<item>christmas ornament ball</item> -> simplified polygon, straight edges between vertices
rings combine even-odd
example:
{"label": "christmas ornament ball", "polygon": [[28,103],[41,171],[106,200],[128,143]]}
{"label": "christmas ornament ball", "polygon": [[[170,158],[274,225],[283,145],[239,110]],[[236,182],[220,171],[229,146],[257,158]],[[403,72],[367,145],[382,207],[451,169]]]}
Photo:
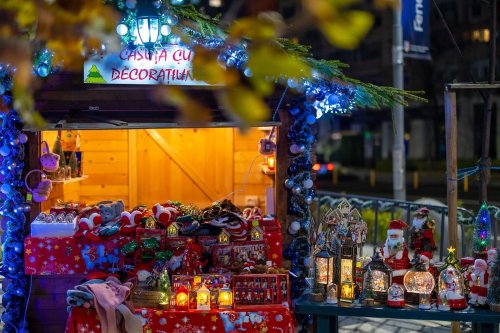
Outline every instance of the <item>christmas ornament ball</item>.
{"label": "christmas ornament ball", "polygon": [[294,185],[292,188],[292,192],[297,195],[299,195],[300,194],[302,189],[300,185]]}
{"label": "christmas ornament ball", "polygon": [[292,234],[296,234],[300,229],[300,227],[301,227],[299,222],[298,221],[294,221],[290,224],[289,228],[289,232]]}
{"label": "christmas ornament ball", "polygon": [[314,184],[312,180],[311,179],[307,179],[305,180],[304,180],[302,184],[304,188],[308,189],[312,188]]}
{"label": "christmas ornament ball", "polygon": [[286,179],[285,182],[285,187],[289,188],[287,189],[292,189],[292,187],[293,187],[295,183],[294,183],[293,179]]}

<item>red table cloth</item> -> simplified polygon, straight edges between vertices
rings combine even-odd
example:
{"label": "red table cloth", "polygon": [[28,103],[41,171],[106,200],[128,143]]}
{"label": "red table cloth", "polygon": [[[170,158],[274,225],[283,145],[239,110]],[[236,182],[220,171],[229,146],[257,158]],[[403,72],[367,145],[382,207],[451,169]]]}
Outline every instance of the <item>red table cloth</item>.
{"label": "red table cloth", "polygon": [[[293,333],[294,329],[293,316],[288,308],[280,306],[257,307],[254,311],[220,311],[216,310],[204,311],[191,310],[187,311],[144,309],[136,309],[137,314],[143,322],[143,333],[204,333],[217,332],[234,333],[238,332],[253,333]],[[66,333],[101,333],[100,322],[94,309],[73,308],[67,320]]]}
{"label": "red table cloth", "polygon": [[47,275],[70,274],[85,274],[97,270],[106,270],[119,269],[119,263],[121,256],[120,250],[123,245],[133,240],[134,238],[121,236],[107,240],[101,243],[91,243],[85,239],[72,237],[56,238],[41,238],[29,236],[25,238],[25,250],[24,254],[25,268],[26,275]]}

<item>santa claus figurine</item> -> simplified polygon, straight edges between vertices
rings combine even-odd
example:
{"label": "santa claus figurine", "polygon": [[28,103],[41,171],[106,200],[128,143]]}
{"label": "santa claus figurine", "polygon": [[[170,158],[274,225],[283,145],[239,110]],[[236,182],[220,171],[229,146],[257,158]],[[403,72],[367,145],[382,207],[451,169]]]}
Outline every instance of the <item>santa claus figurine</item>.
{"label": "santa claus figurine", "polygon": [[472,273],[468,277],[470,289],[470,295],[469,304],[482,306],[486,305],[486,301],[488,281],[488,269],[486,261],[482,259],[476,259],[474,263],[474,269]]}
{"label": "santa claus figurine", "polygon": [[403,220],[392,220],[390,223],[387,233],[388,236],[384,246],[382,249],[382,253],[384,258],[384,262],[392,268],[393,272],[393,282],[398,284],[403,285],[403,277],[410,267],[410,262],[408,254],[408,248],[403,236],[405,230],[408,226]]}
{"label": "santa claus figurine", "polygon": [[433,253],[437,248],[436,247],[434,239],[434,231],[435,221],[429,217],[429,211],[426,207],[422,207],[416,211],[416,213],[412,222],[412,226],[410,229],[410,248],[415,251],[415,254],[424,254],[427,258],[432,259]]}

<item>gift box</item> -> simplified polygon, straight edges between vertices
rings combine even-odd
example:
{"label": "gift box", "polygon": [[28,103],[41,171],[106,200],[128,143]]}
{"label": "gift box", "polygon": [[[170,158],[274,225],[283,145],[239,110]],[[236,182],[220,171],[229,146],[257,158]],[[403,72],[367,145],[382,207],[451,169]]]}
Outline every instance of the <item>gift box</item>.
{"label": "gift box", "polygon": [[[160,250],[162,251],[165,249],[166,229],[155,229],[139,228],[139,226],[136,230],[136,240],[139,247],[150,247],[151,244],[159,247],[152,249],[156,251]],[[156,240],[156,242],[148,244],[148,240],[152,239]]]}
{"label": "gift box", "polygon": [[31,223],[31,237],[50,237],[57,238],[70,237],[74,236],[77,230],[77,226],[75,220],[71,222],[63,221],[65,222],[54,222],[48,223],[40,220],[36,220]]}

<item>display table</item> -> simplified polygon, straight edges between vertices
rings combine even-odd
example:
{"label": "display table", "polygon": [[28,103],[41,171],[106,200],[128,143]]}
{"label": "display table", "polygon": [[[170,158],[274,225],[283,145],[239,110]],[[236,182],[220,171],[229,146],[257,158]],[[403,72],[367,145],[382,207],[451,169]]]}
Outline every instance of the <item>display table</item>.
{"label": "display table", "polygon": [[340,305],[330,305],[323,303],[312,302],[308,300],[308,295],[304,295],[296,302],[295,311],[296,313],[313,315],[316,329],[315,332],[338,332],[338,316],[368,317],[403,319],[432,320],[443,321],[472,322],[474,332],[479,333],[489,333],[498,332],[498,328],[500,321],[500,313],[484,309],[469,308],[461,311],[438,311],[437,309],[427,310],[420,310],[415,306],[408,306],[402,309],[391,308],[386,306],[377,306],[369,307],[348,303],[340,303]]}
{"label": "display table", "polygon": [[[269,306],[264,309],[255,308],[255,311],[220,311],[216,310],[204,311],[198,311],[194,310],[186,311],[147,309],[136,309],[137,314],[141,316],[144,324],[144,333],[165,333],[169,332],[173,333],[236,332],[244,331],[247,333],[259,333],[263,332],[274,333],[293,333],[294,327],[293,316],[288,308],[280,306]],[[71,312],[68,318],[66,328],[66,333],[96,333],[100,332],[100,323],[98,318],[94,309],[74,308]]]}

